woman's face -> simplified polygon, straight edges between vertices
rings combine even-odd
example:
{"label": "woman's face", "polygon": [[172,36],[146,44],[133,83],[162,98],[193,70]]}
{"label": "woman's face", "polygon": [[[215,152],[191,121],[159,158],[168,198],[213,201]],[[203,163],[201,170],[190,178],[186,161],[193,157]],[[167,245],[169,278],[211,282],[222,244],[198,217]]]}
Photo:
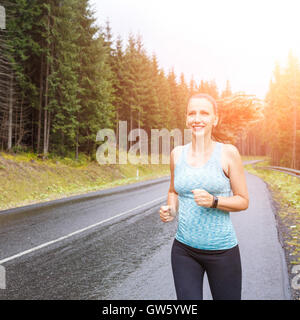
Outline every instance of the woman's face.
{"label": "woman's face", "polygon": [[213,126],[217,124],[217,118],[214,112],[213,104],[208,100],[204,98],[192,98],[189,102],[187,109],[187,113],[186,124],[187,128],[192,129],[192,134],[201,135],[211,132]]}

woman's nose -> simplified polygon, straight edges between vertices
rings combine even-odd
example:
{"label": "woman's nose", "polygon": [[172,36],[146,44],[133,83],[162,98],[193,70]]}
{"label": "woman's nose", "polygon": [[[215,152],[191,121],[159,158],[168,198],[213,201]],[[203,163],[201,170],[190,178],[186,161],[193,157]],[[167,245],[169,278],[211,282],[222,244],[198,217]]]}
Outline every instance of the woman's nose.
{"label": "woman's nose", "polygon": [[196,122],[200,122],[201,120],[201,115],[200,114],[196,114],[195,119]]}

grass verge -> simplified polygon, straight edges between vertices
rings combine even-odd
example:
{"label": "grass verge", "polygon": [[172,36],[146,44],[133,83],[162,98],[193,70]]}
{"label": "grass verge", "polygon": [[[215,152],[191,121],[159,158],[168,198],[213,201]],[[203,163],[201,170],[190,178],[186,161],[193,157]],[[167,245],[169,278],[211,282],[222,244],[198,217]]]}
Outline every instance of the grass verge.
{"label": "grass verge", "polygon": [[159,164],[155,165],[147,164],[140,164],[136,165],[130,164],[123,165],[113,164],[100,165],[96,162],[89,161],[83,158],[78,161],[67,159],[51,158],[47,160],[42,160],[33,154],[19,154],[15,155],[4,153],[0,153],[0,210],[23,206],[25,205],[57,199],[103,189],[110,188],[115,186],[133,183],[140,181],[153,179],[169,175],[169,164]]}

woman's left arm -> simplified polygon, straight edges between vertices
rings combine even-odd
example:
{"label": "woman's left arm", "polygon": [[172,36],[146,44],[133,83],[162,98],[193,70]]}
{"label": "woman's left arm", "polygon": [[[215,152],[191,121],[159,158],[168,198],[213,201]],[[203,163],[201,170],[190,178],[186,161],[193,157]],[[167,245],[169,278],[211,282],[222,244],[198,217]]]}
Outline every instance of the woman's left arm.
{"label": "woman's left arm", "polygon": [[249,199],[246,181],[242,160],[240,154],[238,150],[235,146],[231,144],[227,144],[226,147],[227,156],[229,163],[229,175],[233,196],[228,197],[218,196],[218,203],[217,208],[221,210],[232,212],[246,210],[249,204]]}

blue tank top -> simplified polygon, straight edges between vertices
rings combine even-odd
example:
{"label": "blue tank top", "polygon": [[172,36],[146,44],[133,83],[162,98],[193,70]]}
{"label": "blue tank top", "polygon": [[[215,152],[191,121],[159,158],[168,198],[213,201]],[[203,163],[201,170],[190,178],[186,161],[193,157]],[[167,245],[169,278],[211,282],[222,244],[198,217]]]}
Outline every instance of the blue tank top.
{"label": "blue tank top", "polygon": [[178,222],[177,231],[175,237],[178,241],[195,248],[207,250],[219,250],[231,248],[238,244],[236,236],[230,217],[230,212],[216,208],[209,208],[197,205],[194,199],[194,195],[190,190],[197,189],[203,189],[215,196],[231,196],[231,190],[230,179],[226,177],[223,171],[221,163],[221,154],[223,143],[216,141],[213,152],[209,160],[205,164],[200,167],[196,167],[192,166],[187,163],[187,153],[192,143],[184,145],[179,159],[175,166],[174,175],[174,186],[175,190],[178,194],[179,207],[178,214]]}

